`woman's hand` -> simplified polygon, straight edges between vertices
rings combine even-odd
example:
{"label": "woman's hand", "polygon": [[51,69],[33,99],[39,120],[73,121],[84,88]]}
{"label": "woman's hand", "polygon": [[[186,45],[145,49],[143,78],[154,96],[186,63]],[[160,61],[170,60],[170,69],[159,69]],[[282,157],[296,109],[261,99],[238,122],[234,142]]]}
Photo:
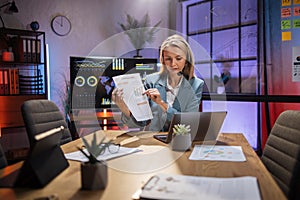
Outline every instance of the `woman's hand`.
{"label": "woman's hand", "polygon": [[151,89],[147,89],[143,94],[143,95],[146,94],[148,98],[149,98],[154,102],[160,106],[162,107],[160,108],[162,108],[164,112],[166,112],[168,107],[168,104],[167,104],[163,101],[159,92],[157,88],[149,88]]}
{"label": "woman's hand", "polygon": [[121,112],[125,114],[128,117],[130,117],[131,114],[130,111],[125,103],[123,99],[123,89],[121,89],[115,88],[112,93],[112,97],[111,98],[113,102],[115,102],[116,105],[120,108]]}
{"label": "woman's hand", "polygon": [[162,99],[161,98],[159,91],[155,88],[149,88],[151,89],[147,89],[143,94],[143,95],[146,94],[148,98],[149,98],[156,103],[159,104],[159,101],[160,103]]}

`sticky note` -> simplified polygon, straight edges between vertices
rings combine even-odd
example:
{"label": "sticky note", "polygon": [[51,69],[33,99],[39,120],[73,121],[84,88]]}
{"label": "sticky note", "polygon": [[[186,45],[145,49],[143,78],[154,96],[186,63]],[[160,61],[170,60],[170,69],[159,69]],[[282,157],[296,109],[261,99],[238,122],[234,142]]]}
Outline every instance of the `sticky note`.
{"label": "sticky note", "polygon": [[294,4],[300,4],[300,0],[294,0]]}
{"label": "sticky note", "polygon": [[283,30],[292,28],[291,27],[291,20],[282,20],[281,23],[281,29]]}
{"label": "sticky note", "polygon": [[287,41],[291,40],[291,32],[282,32],[282,41]]}
{"label": "sticky note", "polygon": [[294,19],[293,22],[293,28],[300,28],[300,19]]}
{"label": "sticky note", "polygon": [[290,6],[291,4],[291,0],[282,0],[282,6]]}
{"label": "sticky note", "polygon": [[294,6],[294,11],[293,15],[296,16],[300,16],[300,6],[296,6],[295,8]]}
{"label": "sticky note", "polygon": [[282,18],[291,17],[291,8],[281,8],[281,16]]}

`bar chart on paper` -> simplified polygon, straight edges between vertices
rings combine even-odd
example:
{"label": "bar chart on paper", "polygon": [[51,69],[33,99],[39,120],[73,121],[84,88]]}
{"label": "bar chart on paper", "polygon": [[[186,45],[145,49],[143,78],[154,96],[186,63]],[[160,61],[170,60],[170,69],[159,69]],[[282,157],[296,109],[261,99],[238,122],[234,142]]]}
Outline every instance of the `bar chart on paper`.
{"label": "bar chart on paper", "polygon": [[246,161],[246,159],[243,153],[241,146],[231,146],[211,145],[195,145],[194,149],[189,158],[191,160],[201,160],[220,161],[228,161],[241,162]]}

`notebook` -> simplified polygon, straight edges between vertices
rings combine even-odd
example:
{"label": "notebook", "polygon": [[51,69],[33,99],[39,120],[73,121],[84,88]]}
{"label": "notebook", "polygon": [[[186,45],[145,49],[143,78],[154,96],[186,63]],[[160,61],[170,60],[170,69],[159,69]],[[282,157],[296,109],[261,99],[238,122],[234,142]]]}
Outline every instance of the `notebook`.
{"label": "notebook", "polygon": [[54,178],[61,172],[69,166],[69,164],[65,158],[63,153],[60,147],[60,141],[64,127],[62,126],[42,133],[35,136],[35,139],[28,156],[24,162],[21,168],[5,176],[0,179],[0,187],[33,187],[38,188],[42,187],[48,183]]}
{"label": "notebook", "polygon": [[183,124],[190,125],[192,141],[207,141],[216,140],[223,124],[225,118],[227,114],[227,111],[222,111],[218,112],[195,112],[175,113],[173,116],[168,132],[168,134],[159,134],[153,135],[154,138],[159,140],[165,143],[170,143],[172,139],[174,125],[179,124]]}

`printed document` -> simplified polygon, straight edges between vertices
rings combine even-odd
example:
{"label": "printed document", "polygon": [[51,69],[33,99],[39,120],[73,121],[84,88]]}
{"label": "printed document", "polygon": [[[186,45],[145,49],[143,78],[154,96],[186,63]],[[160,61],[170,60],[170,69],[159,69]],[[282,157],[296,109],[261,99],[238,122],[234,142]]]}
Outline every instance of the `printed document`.
{"label": "printed document", "polygon": [[143,121],[148,120],[153,118],[152,112],[146,95],[142,95],[145,90],[139,73],[136,73],[132,74],[126,74],[112,77],[117,88],[123,89],[123,93],[124,93],[123,99],[125,103],[137,121]]}
{"label": "printed document", "polygon": [[[119,151],[115,153],[110,153],[106,148],[105,153],[97,157],[97,160],[108,160],[119,157],[127,155],[138,152],[142,151],[141,150],[137,148],[129,148],[120,146]],[[71,160],[73,160],[83,162],[87,162],[88,160],[88,159],[80,150],[74,152],[68,153],[65,154],[66,159]],[[89,154],[87,150],[85,149],[84,148],[84,152],[88,154]]]}
{"label": "printed document", "polygon": [[164,174],[158,174],[151,177],[147,183],[143,187],[140,194],[140,198],[151,199],[158,199],[191,200],[197,199],[214,200],[230,200],[234,199],[253,200],[259,200],[261,199],[258,185],[256,177],[246,176],[242,177],[226,178],[204,177],[180,175]]}
{"label": "printed document", "polygon": [[241,146],[235,146],[215,145],[195,145],[191,154],[189,158],[191,160],[199,160],[220,161],[226,161],[241,162],[246,161],[246,157],[245,157]]}

